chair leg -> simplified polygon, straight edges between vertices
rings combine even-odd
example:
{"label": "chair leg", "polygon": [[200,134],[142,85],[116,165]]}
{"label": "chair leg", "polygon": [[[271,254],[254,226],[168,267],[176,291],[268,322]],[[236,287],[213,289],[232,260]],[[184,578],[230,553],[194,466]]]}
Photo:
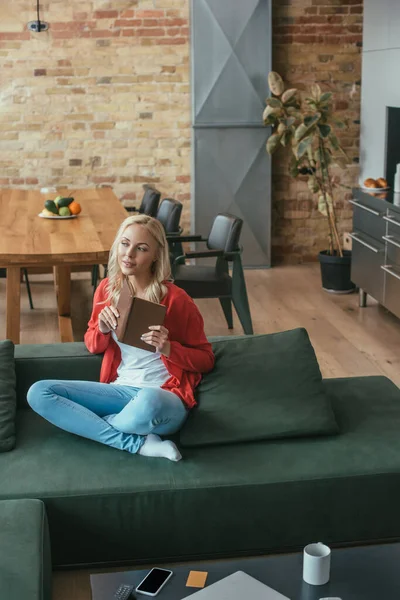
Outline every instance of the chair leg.
{"label": "chair leg", "polygon": [[23,269],[23,273],[25,278],[25,280],[28,296],[30,308],[32,311],[34,308],[31,293],[30,284],[28,276],[27,268]]}
{"label": "chair leg", "polygon": [[248,335],[253,335],[253,329],[248,299],[244,274],[240,255],[238,254],[234,256],[233,262],[232,285],[232,300],[245,334]]}
{"label": "chair leg", "polygon": [[91,273],[92,285],[95,290],[96,289],[99,276],[99,265],[94,265],[92,268],[92,275]]}
{"label": "chair leg", "polygon": [[220,303],[222,308],[228,325],[228,329],[233,329],[233,320],[232,307],[232,303],[231,298],[219,298]]}

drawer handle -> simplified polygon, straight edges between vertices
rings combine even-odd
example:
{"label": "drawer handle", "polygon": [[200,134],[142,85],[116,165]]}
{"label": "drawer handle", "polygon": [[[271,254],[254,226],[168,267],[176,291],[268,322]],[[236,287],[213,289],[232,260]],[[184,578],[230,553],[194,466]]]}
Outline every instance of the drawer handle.
{"label": "drawer handle", "polygon": [[399,248],[400,248],[400,242],[394,241],[392,238],[395,236],[382,236],[382,239],[391,244]]}
{"label": "drawer handle", "polygon": [[353,205],[358,207],[376,216],[381,216],[381,213],[370,208],[354,200],[349,200],[349,203],[353,204]]}
{"label": "drawer handle", "polygon": [[383,219],[388,222],[398,226],[400,227],[400,222],[395,219],[388,216],[383,216]]}
{"label": "drawer handle", "polygon": [[378,249],[359,238],[356,234],[352,233],[349,233],[349,235],[353,240],[358,242],[362,245],[369,249],[375,253],[379,253],[379,249]]}
{"label": "drawer handle", "polygon": [[400,275],[393,271],[390,265],[384,265],[380,267],[382,268],[382,269],[391,275],[400,280]]}

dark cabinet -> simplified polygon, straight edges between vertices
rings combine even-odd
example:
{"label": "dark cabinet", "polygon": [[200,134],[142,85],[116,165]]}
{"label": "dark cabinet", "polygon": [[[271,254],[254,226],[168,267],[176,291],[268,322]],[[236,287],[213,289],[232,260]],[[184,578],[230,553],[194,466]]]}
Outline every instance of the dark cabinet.
{"label": "dark cabinet", "polygon": [[371,194],[364,193],[359,190],[353,190],[354,198],[350,201],[353,206],[353,231],[350,235],[353,241],[352,248],[352,280],[360,289],[362,301],[361,305],[365,305],[367,295],[371,296],[397,316],[400,317],[400,207],[395,207],[389,202],[381,199]]}
{"label": "dark cabinet", "polygon": [[385,262],[385,248],[384,244],[372,240],[365,235],[353,233],[352,236],[353,241],[352,250],[352,281],[359,287],[368,293],[379,302],[383,304],[384,281],[385,273],[381,268]]}

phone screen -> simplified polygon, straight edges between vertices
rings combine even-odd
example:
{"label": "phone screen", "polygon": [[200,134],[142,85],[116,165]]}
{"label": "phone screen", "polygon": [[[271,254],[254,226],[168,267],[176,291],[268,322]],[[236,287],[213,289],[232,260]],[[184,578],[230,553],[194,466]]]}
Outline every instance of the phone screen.
{"label": "phone screen", "polygon": [[151,594],[155,594],[160,587],[161,587],[171,574],[171,571],[166,570],[158,568],[153,568],[149,573],[136,589],[139,592],[143,592]]}

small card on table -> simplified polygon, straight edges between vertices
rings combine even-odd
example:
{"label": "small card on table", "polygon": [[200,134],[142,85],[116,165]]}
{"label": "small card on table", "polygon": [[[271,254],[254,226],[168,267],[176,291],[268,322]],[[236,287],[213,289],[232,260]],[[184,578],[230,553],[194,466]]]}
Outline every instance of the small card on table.
{"label": "small card on table", "polygon": [[187,587],[204,588],[206,581],[208,573],[209,572],[195,571],[190,571],[189,574],[186,584]]}

